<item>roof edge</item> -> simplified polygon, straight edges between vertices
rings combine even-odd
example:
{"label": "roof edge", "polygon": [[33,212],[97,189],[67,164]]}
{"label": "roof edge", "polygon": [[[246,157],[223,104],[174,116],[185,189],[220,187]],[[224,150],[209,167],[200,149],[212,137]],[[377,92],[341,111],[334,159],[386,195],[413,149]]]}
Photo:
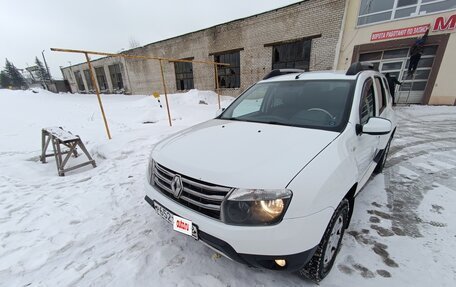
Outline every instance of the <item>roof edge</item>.
{"label": "roof edge", "polygon": [[[289,7],[301,5],[303,3],[311,1],[312,0],[301,0],[301,1],[284,6],[269,10],[256,14],[236,19],[211,26],[194,31],[182,34],[161,40],[157,41],[138,47],[128,49],[123,51],[117,54],[124,54],[127,52],[145,48],[149,46],[153,45],[178,38],[190,35],[195,33],[204,32],[202,31],[213,29],[219,26],[231,24],[240,21],[242,21],[262,15],[281,10],[289,8]],[[73,67],[81,65],[87,62],[83,62],[69,66],[65,66],[60,69],[64,69]],[[111,57],[112,56],[105,56],[92,61],[91,62]]]}

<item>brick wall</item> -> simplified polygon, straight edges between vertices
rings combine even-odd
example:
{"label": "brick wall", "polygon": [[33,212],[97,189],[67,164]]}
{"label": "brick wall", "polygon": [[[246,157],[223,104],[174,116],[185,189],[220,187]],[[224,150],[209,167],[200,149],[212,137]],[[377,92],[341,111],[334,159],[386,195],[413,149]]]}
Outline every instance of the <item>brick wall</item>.
{"label": "brick wall", "polygon": [[[241,87],[237,89],[222,89],[221,94],[236,96],[261,78],[271,70],[272,64],[272,47],[263,45],[322,34],[321,37],[312,40],[310,70],[325,70],[332,69],[345,6],[345,0],[308,0],[269,12],[238,20],[151,44],[124,52],[133,55],[145,55],[177,59],[192,57],[196,60],[214,61],[212,53],[238,49],[244,49],[240,51],[241,71]],[[161,80],[160,67],[158,61],[128,59],[124,60],[108,58],[104,58],[93,62],[93,66],[107,65],[114,61],[124,63],[123,68],[124,83],[127,87],[127,91],[133,94],[151,94],[154,90],[163,93]],[[201,90],[215,90],[214,66],[193,63],[194,87]],[[169,93],[176,92],[176,83],[173,63],[163,62],[166,83]],[[80,69],[82,74],[87,64],[72,66],[73,71]],[[67,74],[65,70],[69,67],[62,69],[65,79]],[[106,70],[109,85],[111,85],[108,71]]]}

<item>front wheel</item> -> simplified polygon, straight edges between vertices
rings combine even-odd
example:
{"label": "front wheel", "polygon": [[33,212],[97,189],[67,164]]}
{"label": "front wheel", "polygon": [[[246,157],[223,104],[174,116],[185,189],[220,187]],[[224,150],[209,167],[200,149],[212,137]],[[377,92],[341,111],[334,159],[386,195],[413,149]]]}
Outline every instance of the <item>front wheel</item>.
{"label": "front wheel", "polygon": [[348,226],[349,208],[349,203],[347,199],[343,199],[335,211],[325,232],[324,235],[313,256],[306,266],[299,270],[299,274],[313,281],[318,282],[320,281],[328,275],[334,263],[336,256],[340,249],[342,240],[346,226]]}

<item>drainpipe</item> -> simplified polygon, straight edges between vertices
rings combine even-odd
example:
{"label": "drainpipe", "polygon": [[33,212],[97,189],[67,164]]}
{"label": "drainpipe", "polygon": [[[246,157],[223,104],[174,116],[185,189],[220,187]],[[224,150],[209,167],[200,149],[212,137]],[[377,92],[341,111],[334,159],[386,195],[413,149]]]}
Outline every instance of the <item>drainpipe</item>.
{"label": "drainpipe", "polygon": [[341,49],[344,31],[345,29],[345,24],[348,10],[349,2],[352,0],[346,0],[345,3],[344,13],[343,15],[341,29],[339,34],[339,38],[336,46],[335,57],[333,65],[333,70],[337,70],[337,66],[339,62],[339,58],[341,53]]}

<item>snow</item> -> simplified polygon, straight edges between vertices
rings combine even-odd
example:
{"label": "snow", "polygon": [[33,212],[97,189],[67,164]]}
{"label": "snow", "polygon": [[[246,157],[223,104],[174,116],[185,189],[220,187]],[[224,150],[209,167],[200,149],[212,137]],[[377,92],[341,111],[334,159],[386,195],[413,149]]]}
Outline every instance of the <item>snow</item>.
{"label": "snow", "polygon": [[[42,90],[38,92],[0,90],[0,286],[316,286],[292,274],[253,269],[216,255],[211,249],[185,235],[172,231],[172,226],[163,221],[144,200],[143,187],[149,152],[157,141],[184,128],[214,117],[218,109],[215,93],[194,90],[169,96],[173,127],[169,127],[163,98],[163,109],[152,96],[102,95],[103,101],[113,139],[107,139],[95,95],[53,94]],[[372,178],[357,198],[352,221],[333,269],[320,286],[453,286],[456,279],[456,207],[456,107],[411,106],[397,108],[400,123],[384,173]],[[96,169],[89,166],[67,173],[65,177],[58,177],[54,159],[49,157],[47,165],[39,162],[42,127],[61,126],[74,134],[79,135],[97,163]],[[227,106],[232,99],[224,97],[222,106]],[[70,165],[78,161],[71,158]]]}

